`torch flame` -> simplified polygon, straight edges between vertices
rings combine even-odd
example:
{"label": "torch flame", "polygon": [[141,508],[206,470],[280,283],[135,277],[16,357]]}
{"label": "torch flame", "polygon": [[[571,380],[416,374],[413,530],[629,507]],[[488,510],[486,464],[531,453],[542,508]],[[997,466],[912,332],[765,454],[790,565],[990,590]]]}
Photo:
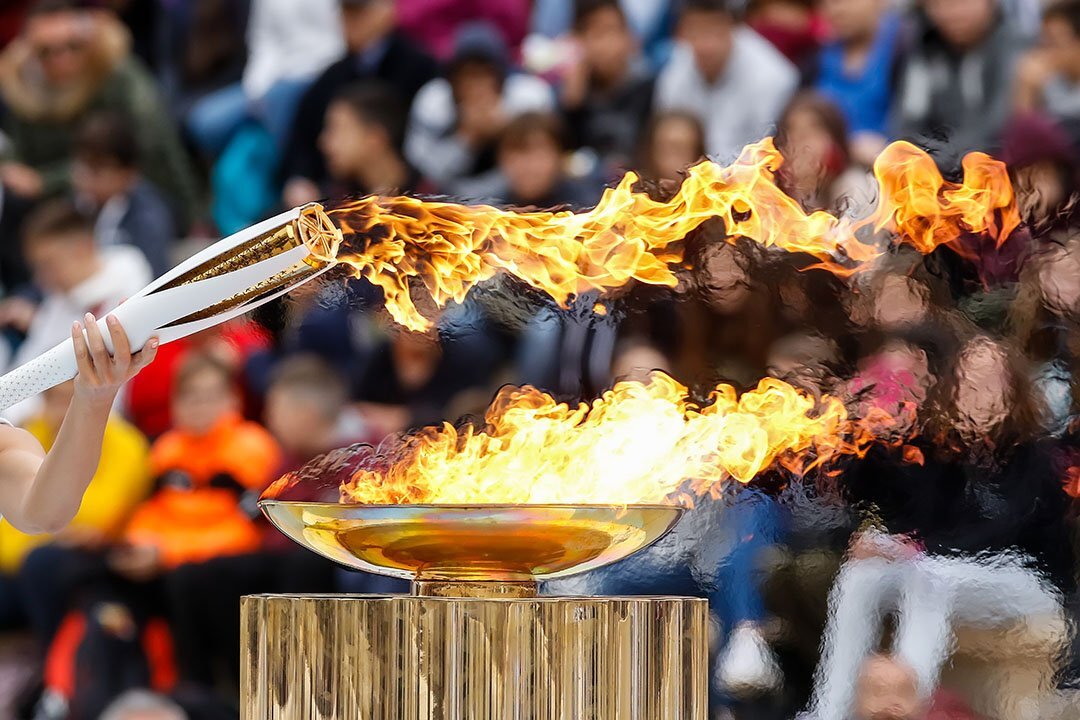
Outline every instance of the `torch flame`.
{"label": "torch flame", "polygon": [[817,400],[779,380],[766,377],[756,388],[739,396],[730,385],[718,385],[704,404],[691,400],[686,387],[659,371],[647,382],[623,381],[591,403],[574,406],[556,402],[551,396],[529,387],[503,389],[492,404],[481,427],[429,427],[405,438],[384,470],[359,469],[341,488],[341,502],[369,504],[583,503],[624,504],[692,501],[695,494],[716,493],[728,479],[747,482],[775,461],[802,471],[842,454],[862,455],[875,437],[849,416],[842,402],[830,396]]}
{"label": "torch flame", "polygon": [[413,330],[426,330],[432,322],[415,305],[413,293],[421,288],[439,308],[451,301],[461,302],[472,287],[500,272],[509,273],[564,304],[586,291],[609,291],[635,281],[656,285],[676,286],[678,269],[684,262],[682,239],[708,219],[720,218],[730,240],[745,236],[765,246],[813,255],[834,272],[851,272],[883,251],[855,236],[864,227],[889,231],[926,253],[967,233],[986,233],[1001,243],[1020,222],[1013,191],[1003,164],[981,153],[971,153],[963,161],[964,181],[960,184],[945,182],[930,156],[905,141],[891,144],[879,157],[873,170],[880,190],[875,212],[862,222],[820,212],[807,213],[777,186],[775,175],[783,160],[769,138],[746,147],[736,161],[726,168],[708,160],[690,168],[679,190],[668,200],[655,200],[635,188],[640,178],[631,171],[617,186],[606,191],[594,209],[583,212],[520,212],[403,197],[366,197],[347,202],[327,212],[346,237],[332,260],[344,264],[383,290],[387,308],[395,321]]}

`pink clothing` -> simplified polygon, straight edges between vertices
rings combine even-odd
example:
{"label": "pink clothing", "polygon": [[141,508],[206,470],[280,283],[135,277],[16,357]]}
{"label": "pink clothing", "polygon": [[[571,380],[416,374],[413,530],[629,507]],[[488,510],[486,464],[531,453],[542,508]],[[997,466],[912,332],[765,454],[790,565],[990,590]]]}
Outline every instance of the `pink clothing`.
{"label": "pink clothing", "polygon": [[486,21],[498,29],[514,57],[518,58],[520,46],[527,32],[530,9],[529,0],[397,0],[396,9],[399,27],[405,34],[438,59],[444,61],[451,56],[457,31],[462,25]]}

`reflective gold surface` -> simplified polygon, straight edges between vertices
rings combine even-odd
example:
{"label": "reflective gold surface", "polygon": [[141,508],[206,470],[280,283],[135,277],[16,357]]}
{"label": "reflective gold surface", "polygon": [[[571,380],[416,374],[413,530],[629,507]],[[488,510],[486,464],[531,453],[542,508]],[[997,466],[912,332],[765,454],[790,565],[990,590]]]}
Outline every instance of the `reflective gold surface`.
{"label": "reflective gold surface", "polygon": [[407,596],[255,596],[242,599],[242,719],[256,720],[705,720],[707,711],[707,602],[696,598],[613,598],[453,599]]}
{"label": "reflective gold surface", "polygon": [[[683,509],[673,506],[480,505],[476,506],[392,505],[357,505],[265,500],[259,506],[278,529],[304,546],[328,558],[353,568],[417,580],[421,594],[477,596],[521,596],[531,594],[527,586],[537,581],[571,575],[617,561],[653,543],[666,533],[680,517]],[[521,585],[520,593],[507,590],[490,593],[446,590],[456,584],[469,589],[491,582]],[[428,592],[423,592],[425,583],[433,583]]]}

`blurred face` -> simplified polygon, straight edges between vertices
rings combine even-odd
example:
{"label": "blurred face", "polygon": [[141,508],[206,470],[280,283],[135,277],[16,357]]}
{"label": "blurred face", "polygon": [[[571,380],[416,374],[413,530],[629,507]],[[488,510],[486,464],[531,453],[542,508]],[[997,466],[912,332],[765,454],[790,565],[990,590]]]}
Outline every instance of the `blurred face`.
{"label": "blurred face", "polygon": [[52,87],[61,88],[81,78],[86,57],[89,38],[92,31],[91,21],[85,13],[74,11],[63,11],[50,13],[31,18],[25,26],[25,36],[31,51],[40,64],[46,81]]}
{"label": "blurred face", "polygon": [[369,0],[359,5],[342,5],[343,29],[346,45],[350,52],[360,52],[370,47],[390,33],[395,24],[395,12],[393,0]]}
{"label": "blurred face", "polygon": [[785,129],[786,133],[785,146],[782,150],[785,160],[785,166],[798,177],[806,176],[812,179],[821,177],[828,167],[835,151],[833,139],[817,113],[807,109],[796,109],[787,116]]}
{"label": "blurred face", "polygon": [[736,248],[728,243],[722,243],[711,247],[706,251],[703,259],[701,276],[705,279],[702,289],[706,301],[717,313],[728,313],[736,311],[744,304],[750,293],[749,275]]}
{"label": "blurred face", "polygon": [[912,670],[899,662],[886,658],[872,658],[865,663],[858,679],[854,716],[859,720],[916,720],[919,716],[920,705],[918,697],[916,676]]}
{"label": "blurred face", "polygon": [[884,9],[883,0],[822,0],[819,6],[823,16],[836,38],[842,41],[861,39],[871,36],[876,32]]}
{"label": "blurred face", "polygon": [[699,71],[710,81],[714,81],[723,73],[730,55],[733,39],[733,19],[725,13],[691,11],[684,14],[679,26],[680,38],[689,45],[693,53]]}
{"label": "blurred face", "polygon": [[486,63],[476,62],[467,62],[460,67],[450,79],[455,100],[458,106],[467,105],[471,106],[497,104],[501,102],[501,92],[500,79],[497,71]]}
{"label": "blurred face", "polygon": [[99,208],[112,198],[125,194],[132,186],[135,181],[137,173],[134,169],[123,167],[115,163],[95,161],[91,162],[81,158],[76,158],[72,166],[72,182],[77,195],[90,201]]}
{"label": "blurred face", "polygon": [[98,271],[98,257],[95,249],[94,238],[90,233],[71,238],[41,238],[27,245],[25,252],[26,259],[36,282],[40,287],[48,292],[64,293],[69,292]]}
{"label": "blurred face", "polygon": [[947,42],[959,48],[966,48],[978,44],[988,33],[994,20],[996,11],[996,0],[925,0],[925,8],[931,22]]}
{"label": "blurred face", "polygon": [[677,180],[686,168],[700,160],[701,139],[696,125],[686,118],[670,118],[658,124],[653,135],[650,149],[658,179]]}
{"label": "blurred face", "polygon": [[1020,210],[1023,217],[1035,222],[1045,221],[1062,207],[1067,197],[1067,190],[1063,181],[1062,173],[1053,162],[1041,162],[1017,169],[1014,174],[1014,185]]}
{"label": "blurred face", "polygon": [[628,349],[618,355],[613,362],[612,373],[613,378],[643,382],[647,381],[652,371],[657,370],[670,372],[669,364],[665,356],[657,349],[648,345],[640,345]]}
{"label": "blurred face", "polygon": [[1080,310],[1080,248],[1075,245],[1056,246],[1040,259],[1038,267],[1038,278],[1043,304],[1057,316],[1070,317]]}
{"label": "blurred face", "polygon": [[302,452],[323,443],[329,430],[333,429],[334,423],[326,418],[318,403],[308,398],[304,397],[303,393],[289,388],[272,388],[266,397],[265,415],[266,427],[284,448],[296,452]]}
{"label": "blurred face", "polygon": [[189,377],[182,387],[177,388],[172,403],[172,412],[173,422],[176,429],[196,435],[204,435],[229,413],[240,412],[240,401],[235,389],[225,377],[215,370],[205,369]]}
{"label": "blurred face", "polygon": [[613,7],[602,7],[587,17],[578,33],[584,55],[585,63],[591,72],[603,78],[617,79],[625,73],[629,65],[634,49],[634,38],[620,12]]}
{"label": "blurred face", "polygon": [[1012,392],[1008,362],[1004,349],[990,338],[982,337],[972,340],[962,351],[956,367],[957,379],[954,402],[956,410],[956,425],[958,430],[974,435],[984,435],[1003,423],[1012,409]]}
{"label": "blurred face", "polygon": [[562,160],[559,147],[543,132],[532,132],[520,146],[503,148],[500,152],[499,159],[500,167],[514,195],[518,201],[527,203],[540,201],[552,191],[558,183],[562,173]]}
{"label": "blurred face", "polygon": [[1059,17],[1050,17],[1043,23],[1042,32],[1042,43],[1050,63],[1060,72],[1072,75],[1080,68],[1080,38],[1076,35],[1068,22]]}
{"label": "blurred face", "polygon": [[376,139],[372,130],[346,102],[334,101],[328,108],[324,126],[318,141],[328,169],[333,177],[338,180],[354,178],[358,174],[358,170],[371,157]]}
{"label": "blurred face", "polygon": [[903,275],[891,274],[884,278],[874,304],[874,320],[879,327],[886,330],[895,330],[916,325],[926,317],[929,309],[929,290],[916,280]]}

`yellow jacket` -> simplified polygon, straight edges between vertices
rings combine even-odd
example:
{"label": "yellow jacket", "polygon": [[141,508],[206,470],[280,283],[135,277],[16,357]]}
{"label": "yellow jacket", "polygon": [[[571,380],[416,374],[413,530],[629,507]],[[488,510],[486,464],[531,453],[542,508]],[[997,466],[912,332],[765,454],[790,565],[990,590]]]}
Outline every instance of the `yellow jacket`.
{"label": "yellow jacket", "polygon": [[[151,481],[148,462],[149,445],[147,441],[139,431],[122,419],[113,416],[106,425],[99,467],[90,484],[72,526],[99,530],[113,537],[119,537],[134,507],[148,495]],[[16,530],[6,521],[0,524],[0,572],[13,572],[18,568],[26,554],[35,547],[50,541],[50,535],[26,535]],[[39,440],[46,450],[51,449],[58,428],[53,428],[40,418],[26,424],[26,429]]]}

